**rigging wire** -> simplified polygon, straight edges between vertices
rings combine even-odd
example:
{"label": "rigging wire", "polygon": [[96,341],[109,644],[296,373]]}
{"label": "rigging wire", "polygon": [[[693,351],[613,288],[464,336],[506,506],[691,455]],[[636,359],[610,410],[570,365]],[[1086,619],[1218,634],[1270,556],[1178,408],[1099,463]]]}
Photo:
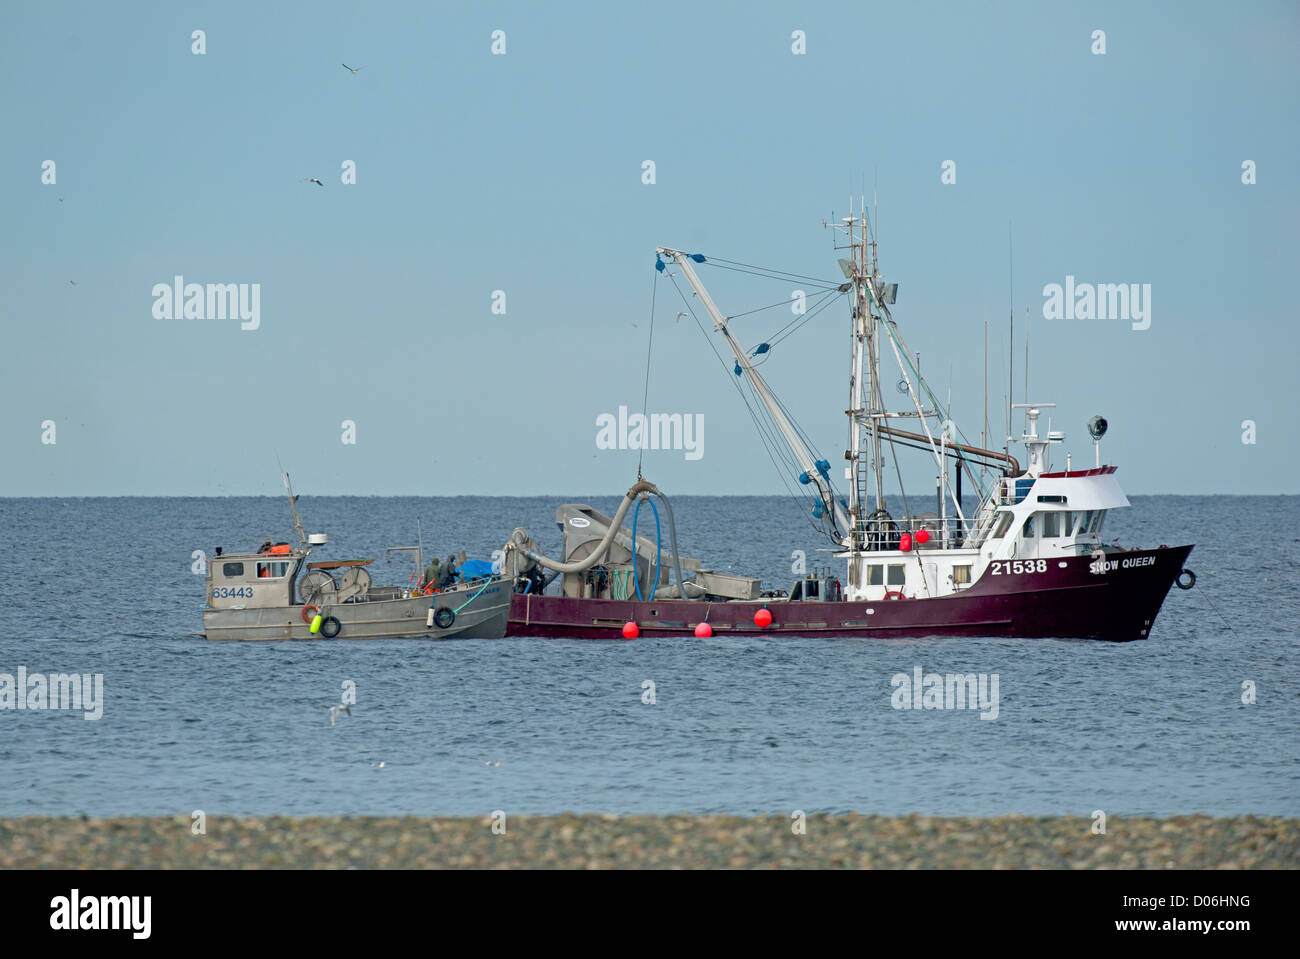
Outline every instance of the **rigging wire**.
{"label": "rigging wire", "polygon": [[[781,278],[798,279],[820,284],[824,286],[838,286],[839,283],[805,275],[792,273],[740,262],[710,255],[705,261],[706,264],[711,264],[724,268],[746,268],[751,271],[757,271],[769,275],[773,278]],[[721,264],[730,264],[730,267],[722,267]]]}
{"label": "rigging wire", "polygon": [[[657,281],[659,275],[657,271],[652,271],[652,299],[650,311],[650,328],[647,353],[642,415],[645,423],[648,406],[648,392],[655,318],[655,304],[657,292]],[[645,446],[642,442],[638,460],[638,481],[643,479],[642,471]]]}
{"label": "rigging wire", "polygon": [[816,302],[813,309],[807,312],[804,316],[793,321],[778,331],[776,335],[769,339],[769,346],[773,347],[799,330],[804,325],[834,302],[837,297],[845,295],[836,291],[836,296],[826,296]]}
{"label": "rigging wire", "polygon": [[783,306],[788,306],[792,300],[786,298],[769,305],[730,315],[726,318],[730,321],[742,317]]}
{"label": "rigging wire", "polygon": [[[781,444],[777,444],[768,432],[768,428],[754,410],[749,397],[738,383],[732,382],[759,434],[760,440],[782,483],[793,501],[797,503],[802,499],[791,487],[787,478],[788,474],[777,461],[778,457],[777,450],[781,449]],[[716,345],[705,331],[689,300],[684,294],[673,275],[669,274],[670,279],[696,325],[714,353],[728,380],[734,380],[731,369],[724,360]],[[828,535],[824,528],[807,519],[807,515],[801,507],[798,512],[809,524],[814,531],[822,535]]]}

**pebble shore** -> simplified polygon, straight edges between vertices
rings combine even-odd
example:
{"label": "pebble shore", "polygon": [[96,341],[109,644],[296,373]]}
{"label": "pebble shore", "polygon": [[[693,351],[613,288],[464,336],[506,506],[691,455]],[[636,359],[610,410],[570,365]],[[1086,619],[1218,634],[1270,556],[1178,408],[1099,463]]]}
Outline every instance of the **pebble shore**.
{"label": "pebble shore", "polygon": [[508,817],[504,834],[494,833],[492,818],[265,817],[208,817],[204,835],[193,835],[190,817],[115,818],[111,819],[28,817],[0,820],[0,868],[181,869],[601,868],[1024,869],[1262,869],[1300,869],[1300,819],[1237,817],[1110,818],[1104,835],[1094,834],[1092,819],[1071,817],[944,818],[919,816],[891,817],[848,815],[808,815],[805,834],[796,834],[789,817],[556,815]]}

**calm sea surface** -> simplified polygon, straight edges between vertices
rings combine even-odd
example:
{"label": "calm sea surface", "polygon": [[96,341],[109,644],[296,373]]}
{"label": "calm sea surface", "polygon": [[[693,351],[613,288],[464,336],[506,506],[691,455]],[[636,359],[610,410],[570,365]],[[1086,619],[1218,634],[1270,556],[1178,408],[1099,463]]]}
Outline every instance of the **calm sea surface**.
{"label": "calm sea surface", "polygon": [[[191,571],[193,551],[249,546],[290,525],[284,498],[0,499],[0,673],[103,673],[103,717],[89,722],[78,712],[0,710],[0,814],[379,814],[468,815],[563,812],[788,814],[791,810],[970,815],[1023,814],[1300,814],[1300,497],[1133,497],[1133,508],[1111,513],[1104,537],[1125,545],[1198,544],[1188,564],[1200,578],[1195,590],[1172,591],[1148,641],[1123,644],[1061,640],[670,639],[611,642],[556,640],[210,643],[198,638],[204,579]],[[374,581],[406,583],[415,566],[406,557],[384,564],[384,546],[414,544],[418,517],[429,553],[489,557],[515,526],[526,526],[553,556],[559,551],[553,510],[561,502],[586,502],[612,513],[618,499],[574,493],[564,498],[300,498],[306,529],[330,533],[330,545],[315,558],[375,557]],[[681,550],[720,570],[744,572],[788,588],[793,550],[805,550],[809,565],[834,562],[787,498],[675,498]],[[890,678],[918,666],[929,672],[998,674],[1000,706],[995,721],[968,710],[894,710]],[[328,711],[348,679],[356,683],[357,706],[331,728]],[[657,703],[642,704],[643,681],[653,680]],[[1253,706],[1241,701],[1247,680],[1256,686]]]}

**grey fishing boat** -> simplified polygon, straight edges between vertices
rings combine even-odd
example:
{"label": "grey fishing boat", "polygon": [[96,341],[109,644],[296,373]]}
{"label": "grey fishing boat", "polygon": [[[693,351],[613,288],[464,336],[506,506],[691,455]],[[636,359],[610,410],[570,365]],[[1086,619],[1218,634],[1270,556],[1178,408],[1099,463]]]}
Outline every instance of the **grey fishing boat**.
{"label": "grey fishing boat", "polygon": [[[205,638],[212,640],[359,639],[404,638],[446,639],[459,638],[502,638],[506,633],[512,588],[494,573],[440,585],[422,580],[410,587],[375,585],[367,568],[374,559],[309,562],[313,549],[328,544],[326,534],[304,535],[286,473],[285,481],[301,545],[268,542],[255,551],[227,553],[221,548],[208,564],[206,602],[202,610]],[[423,568],[423,550],[418,547],[389,547],[388,552],[412,551],[419,570]]]}

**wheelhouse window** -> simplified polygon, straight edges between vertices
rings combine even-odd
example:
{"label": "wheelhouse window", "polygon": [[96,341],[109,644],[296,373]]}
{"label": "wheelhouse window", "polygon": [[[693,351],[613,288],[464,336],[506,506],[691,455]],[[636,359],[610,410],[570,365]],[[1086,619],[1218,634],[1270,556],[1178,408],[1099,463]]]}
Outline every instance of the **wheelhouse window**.
{"label": "wheelhouse window", "polygon": [[1022,537],[1026,539],[1030,539],[1035,537],[1035,514],[1030,514],[1026,519],[1023,528]]}
{"label": "wheelhouse window", "polygon": [[1106,514],[1106,510],[1100,510],[1095,513],[1094,518],[1089,528],[1089,534],[1099,534],[1102,525]]}
{"label": "wheelhouse window", "polygon": [[884,577],[883,579],[884,570],[882,564],[871,564],[867,566],[867,586],[879,586],[884,585]]}
{"label": "wheelhouse window", "polygon": [[282,578],[287,575],[292,564],[288,561],[257,562],[257,576],[260,578]]}
{"label": "wheelhouse window", "polygon": [[904,586],[906,581],[905,570],[904,564],[889,564],[887,570],[887,585],[892,586]]}
{"label": "wheelhouse window", "polygon": [[1051,511],[1040,512],[1042,528],[1042,536],[1055,538],[1061,536],[1061,514]]}
{"label": "wheelhouse window", "polygon": [[241,562],[229,562],[222,565],[222,575],[226,578],[235,578],[244,576],[244,564]]}

